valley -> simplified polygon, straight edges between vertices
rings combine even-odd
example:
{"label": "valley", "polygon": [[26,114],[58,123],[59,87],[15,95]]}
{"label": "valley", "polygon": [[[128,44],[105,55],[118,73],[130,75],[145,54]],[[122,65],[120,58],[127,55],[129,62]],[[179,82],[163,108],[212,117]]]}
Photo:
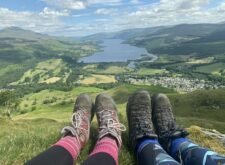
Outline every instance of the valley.
{"label": "valley", "polygon": [[[59,132],[62,127],[68,124],[75,99],[81,93],[89,93],[93,99],[100,93],[105,92],[113,97],[118,106],[120,121],[127,126],[126,111],[126,105],[129,95],[137,90],[144,89],[152,93],[166,93],[171,101],[177,121],[181,125],[189,129],[192,134],[189,138],[202,145],[224,154],[225,150],[224,144],[217,138],[209,136],[204,133],[204,129],[216,130],[224,134],[225,130],[225,100],[225,40],[224,36],[225,24],[184,24],[171,27],[160,27],[124,30],[119,32],[87,36],[80,39],[64,37],[54,37],[13,27],[0,30],[0,149],[0,155],[5,155],[0,159],[0,164],[8,165],[13,164],[22,164],[27,160],[48,147],[61,137]],[[120,155],[120,164],[134,164],[134,158],[128,147],[127,131],[123,134],[124,146]],[[97,135],[97,123],[94,117],[92,129],[92,139],[85,150],[83,150],[78,162],[82,162],[94,143]]]}

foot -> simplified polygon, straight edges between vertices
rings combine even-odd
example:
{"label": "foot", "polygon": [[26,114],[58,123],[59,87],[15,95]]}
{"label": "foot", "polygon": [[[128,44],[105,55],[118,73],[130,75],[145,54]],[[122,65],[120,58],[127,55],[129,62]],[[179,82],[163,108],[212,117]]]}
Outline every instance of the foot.
{"label": "foot", "polygon": [[151,99],[149,94],[147,91],[141,90],[142,91],[138,91],[132,95],[130,97],[127,104],[127,110],[126,108],[128,121],[129,133],[129,138],[131,146],[135,148],[138,140],[142,138],[157,138],[157,136],[154,132],[153,130],[153,126],[151,118],[152,118],[151,113]]}
{"label": "foot", "polygon": [[115,139],[116,140],[119,147],[122,145],[121,132],[126,130],[125,126],[120,123],[118,117],[118,113],[116,105],[112,98],[106,94],[101,94],[96,97],[95,105],[95,109],[99,126],[99,140],[106,136],[109,136]]}
{"label": "foot", "polygon": [[70,126],[67,126],[62,129],[62,134],[65,136],[69,135],[72,136],[76,137],[79,144],[82,149],[89,139],[90,131],[90,123],[92,119],[94,113],[93,112],[93,103],[89,95],[85,94],[80,94],[77,98],[76,102],[75,103],[72,118],[72,122]]}
{"label": "foot", "polygon": [[152,100],[153,110],[152,114],[153,116],[153,121],[156,131],[157,135],[158,133],[159,141],[160,143],[167,152],[169,152],[170,147],[171,143],[171,140],[177,138],[182,137],[186,137],[188,134],[188,132],[182,128],[179,128],[176,123],[172,111],[172,107],[169,100],[167,96],[163,94],[155,94]]}

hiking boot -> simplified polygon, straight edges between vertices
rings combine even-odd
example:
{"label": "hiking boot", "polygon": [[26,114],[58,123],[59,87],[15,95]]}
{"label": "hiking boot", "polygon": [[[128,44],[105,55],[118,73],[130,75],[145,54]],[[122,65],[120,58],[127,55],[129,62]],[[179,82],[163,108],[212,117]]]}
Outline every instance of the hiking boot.
{"label": "hiking boot", "polygon": [[149,93],[146,91],[142,90],[136,92],[130,96],[128,101],[126,110],[127,114],[128,123],[129,131],[129,137],[130,145],[135,149],[137,142],[138,139],[145,138],[157,138],[157,136],[154,132],[153,130],[153,126],[151,118],[151,99]]}
{"label": "hiking boot", "polygon": [[125,131],[126,130],[125,126],[120,123],[118,117],[118,113],[116,105],[112,98],[106,94],[101,94],[96,97],[95,105],[95,109],[99,126],[99,136],[98,138],[99,140],[108,135],[116,139],[118,146],[121,147],[122,143],[121,135],[121,131]]}
{"label": "hiking boot", "polygon": [[153,107],[152,109],[153,123],[155,127],[156,132],[159,138],[159,141],[160,143],[167,152],[169,152],[171,143],[171,140],[177,138],[181,137],[185,137],[189,134],[188,133],[185,129],[181,128],[178,127],[175,121],[175,119],[172,112],[172,107],[170,102],[167,96],[163,94],[157,94],[153,96],[152,103]]}
{"label": "hiking boot", "polygon": [[62,134],[65,136],[69,135],[72,136],[76,137],[82,149],[89,139],[90,131],[90,123],[92,119],[94,113],[93,112],[93,108],[94,106],[92,101],[89,95],[85,94],[80,94],[77,98],[75,103],[73,112],[72,119],[71,117],[72,122],[70,126],[67,126],[62,129]]}

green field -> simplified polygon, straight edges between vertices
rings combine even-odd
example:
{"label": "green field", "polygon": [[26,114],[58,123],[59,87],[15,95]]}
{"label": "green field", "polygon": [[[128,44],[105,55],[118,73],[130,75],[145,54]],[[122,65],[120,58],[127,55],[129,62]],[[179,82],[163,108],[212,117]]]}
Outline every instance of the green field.
{"label": "green field", "polygon": [[137,75],[142,75],[140,76],[149,75],[153,75],[167,73],[169,72],[165,70],[167,69],[155,69],[141,68],[142,69],[138,70]]}
{"label": "green field", "polygon": [[213,64],[207,65],[198,67],[196,70],[196,71],[204,73],[212,74],[215,75],[220,75],[218,76],[224,75],[225,71],[225,63],[215,63]]}
{"label": "green field", "polygon": [[134,70],[130,68],[125,65],[123,66],[118,66],[115,64],[88,64],[84,66],[83,69],[85,71],[97,74],[116,74],[129,73],[133,71]]}
{"label": "green field", "polygon": [[[21,100],[19,111],[13,114],[13,120],[10,120],[5,117],[0,117],[0,153],[1,157],[0,161],[0,165],[22,164],[26,161],[52,145],[60,138],[60,133],[59,133],[63,126],[67,125],[69,122],[74,100],[81,93],[86,92],[90,94],[93,100],[97,94],[104,92],[112,96],[118,105],[120,121],[127,126],[126,114],[125,112],[127,100],[130,94],[139,89],[145,89],[152,93],[151,94],[159,92],[167,93],[171,100],[174,107],[174,112],[178,123],[186,127],[189,127],[193,125],[209,128],[216,129],[225,134],[225,129],[224,127],[225,121],[223,117],[225,112],[224,102],[225,94],[225,90],[205,91],[199,91],[188,94],[178,94],[172,90],[160,87],[152,86],[122,85],[112,89],[106,90],[93,87],[76,87],[70,91],[64,92],[56,90],[44,90],[36,93],[25,95]],[[225,153],[225,150],[217,140],[211,137],[210,138],[202,133],[200,128],[196,127],[191,127],[190,130],[191,134],[190,138],[202,145],[221,153]],[[120,164],[127,165],[134,164],[134,158],[132,152],[128,147],[127,132],[122,134],[124,146],[119,156],[120,158]],[[97,125],[96,120],[94,117],[91,130],[91,137],[89,143],[82,152],[78,160],[78,164],[84,160],[95,144],[97,135]],[[35,110],[31,108],[35,106]]]}
{"label": "green field", "polygon": [[39,62],[34,68],[30,69],[26,72],[24,74],[17,82],[10,83],[13,85],[23,84],[35,82],[40,83],[45,83],[49,84],[50,83],[54,83],[62,79],[65,83],[66,79],[70,73],[70,70],[66,65],[61,59],[50,59],[52,60],[48,60],[41,62]]}

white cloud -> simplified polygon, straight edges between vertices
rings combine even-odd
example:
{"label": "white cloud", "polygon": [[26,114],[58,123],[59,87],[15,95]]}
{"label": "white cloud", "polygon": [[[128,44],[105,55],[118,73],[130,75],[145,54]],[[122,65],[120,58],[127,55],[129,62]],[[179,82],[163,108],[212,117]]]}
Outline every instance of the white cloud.
{"label": "white cloud", "polygon": [[[129,28],[139,28],[166,25],[172,25],[184,23],[210,23],[225,22],[225,1],[213,7],[208,7],[209,0],[191,0],[162,0],[157,3],[147,4],[149,5],[142,5],[145,3],[139,3],[136,7],[135,5],[127,6],[123,6],[123,8],[103,7],[94,11],[94,13],[89,10],[87,12],[71,11],[66,7],[71,1],[70,7],[74,9],[78,9],[84,8],[90,5],[107,3],[107,5],[111,3],[115,4],[123,2],[120,0],[87,0],[83,1],[67,0],[62,1],[60,0],[45,0],[43,1],[54,2],[61,1],[62,9],[54,10],[49,7],[44,8],[41,12],[37,13],[31,12],[20,12],[12,11],[6,8],[0,8],[0,28],[11,26],[18,26],[23,28],[55,35],[66,35],[71,36],[92,34],[99,32],[108,32],[121,30]],[[71,23],[68,21],[64,23],[63,17],[71,18]],[[75,2],[83,2],[80,7],[73,4]],[[112,17],[102,17],[102,15],[109,15]]]}
{"label": "white cloud", "polygon": [[101,4],[114,3],[118,3],[122,1],[123,0],[87,0],[87,3],[90,4]]}
{"label": "white cloud", "polygon": [[208,9],[207,6],[209,4],[209,0],[191,0],[193,1],[185,0],[162,0],[158,3],[156,3],[148,5],[142,6],[136,11],[123,16],[118,19],[117,20],[117,24],[120,24],[120,26],[125,28],[142,27],[156,26],[165,25],[171,25],[183,23],[214,23],[223,21],[225,18],[225,12],[218,12],[217,8]]}
{"label": "white cloud", "polygon": [[75,10],[79,10],[84,9],[91,5],[98,4],[112,5],[116,5],[120,3],[123,0],[41,0],[43,1],[50,5],[57,6],[55,7],[61,8]]}
{"label": "white cloud", "polygon": [[85,9],[86,7],[86,3],[84,1],[78,0],[41,0],[43,1],[50,5],[56,6],[60,8],[68,9],[72,9],[76,10]]}
{"label": "white cloud", "polygon": [[216,8],[218,12],[225,12],[225,2],[222,3]]}
{"label": "white cloud", "polygon": [[0,24],[0,28],[3,28],[13,26],[21,27],[21,28],[33,30],[37,32],[43,32],[48,33],[46,32],[51,32],[64,27],[65,25],[59,18],[63,16],[69,16],[68,12],[64,11],[61,12],[49,9],[50,8],[45,8],[39,13],[29,12],[23,11],[25,12],[18,12],[10,10],[6,8],[0,8],[0,20],[1,20]]}
{"label": "white cloud", "polygon": [[168,0],[161,0],[159,6],[160,8],[172,10],[183,10],[198,9],[208,4],[209,2],[209,0],[190,0],[192,1],[188,0],[172,0],[174,1]]}
{"label": "white cloud", "polygon": [[56,11],[47,7],[45,7],[42,12],[38,13],[42,16],[47,17],[51,16],[54,17],[66,16],[69,16],[69,14],[68,10],[58,11]]}
{"label": "white cloud", "polygon": [[104,15],[109,15],[113,16],[118,15],[118,11],[119,10],[115,9],[110,8],[112,9],[108,8],[99,8],[101,9],[97,9],[95,12],[95,14]]}

